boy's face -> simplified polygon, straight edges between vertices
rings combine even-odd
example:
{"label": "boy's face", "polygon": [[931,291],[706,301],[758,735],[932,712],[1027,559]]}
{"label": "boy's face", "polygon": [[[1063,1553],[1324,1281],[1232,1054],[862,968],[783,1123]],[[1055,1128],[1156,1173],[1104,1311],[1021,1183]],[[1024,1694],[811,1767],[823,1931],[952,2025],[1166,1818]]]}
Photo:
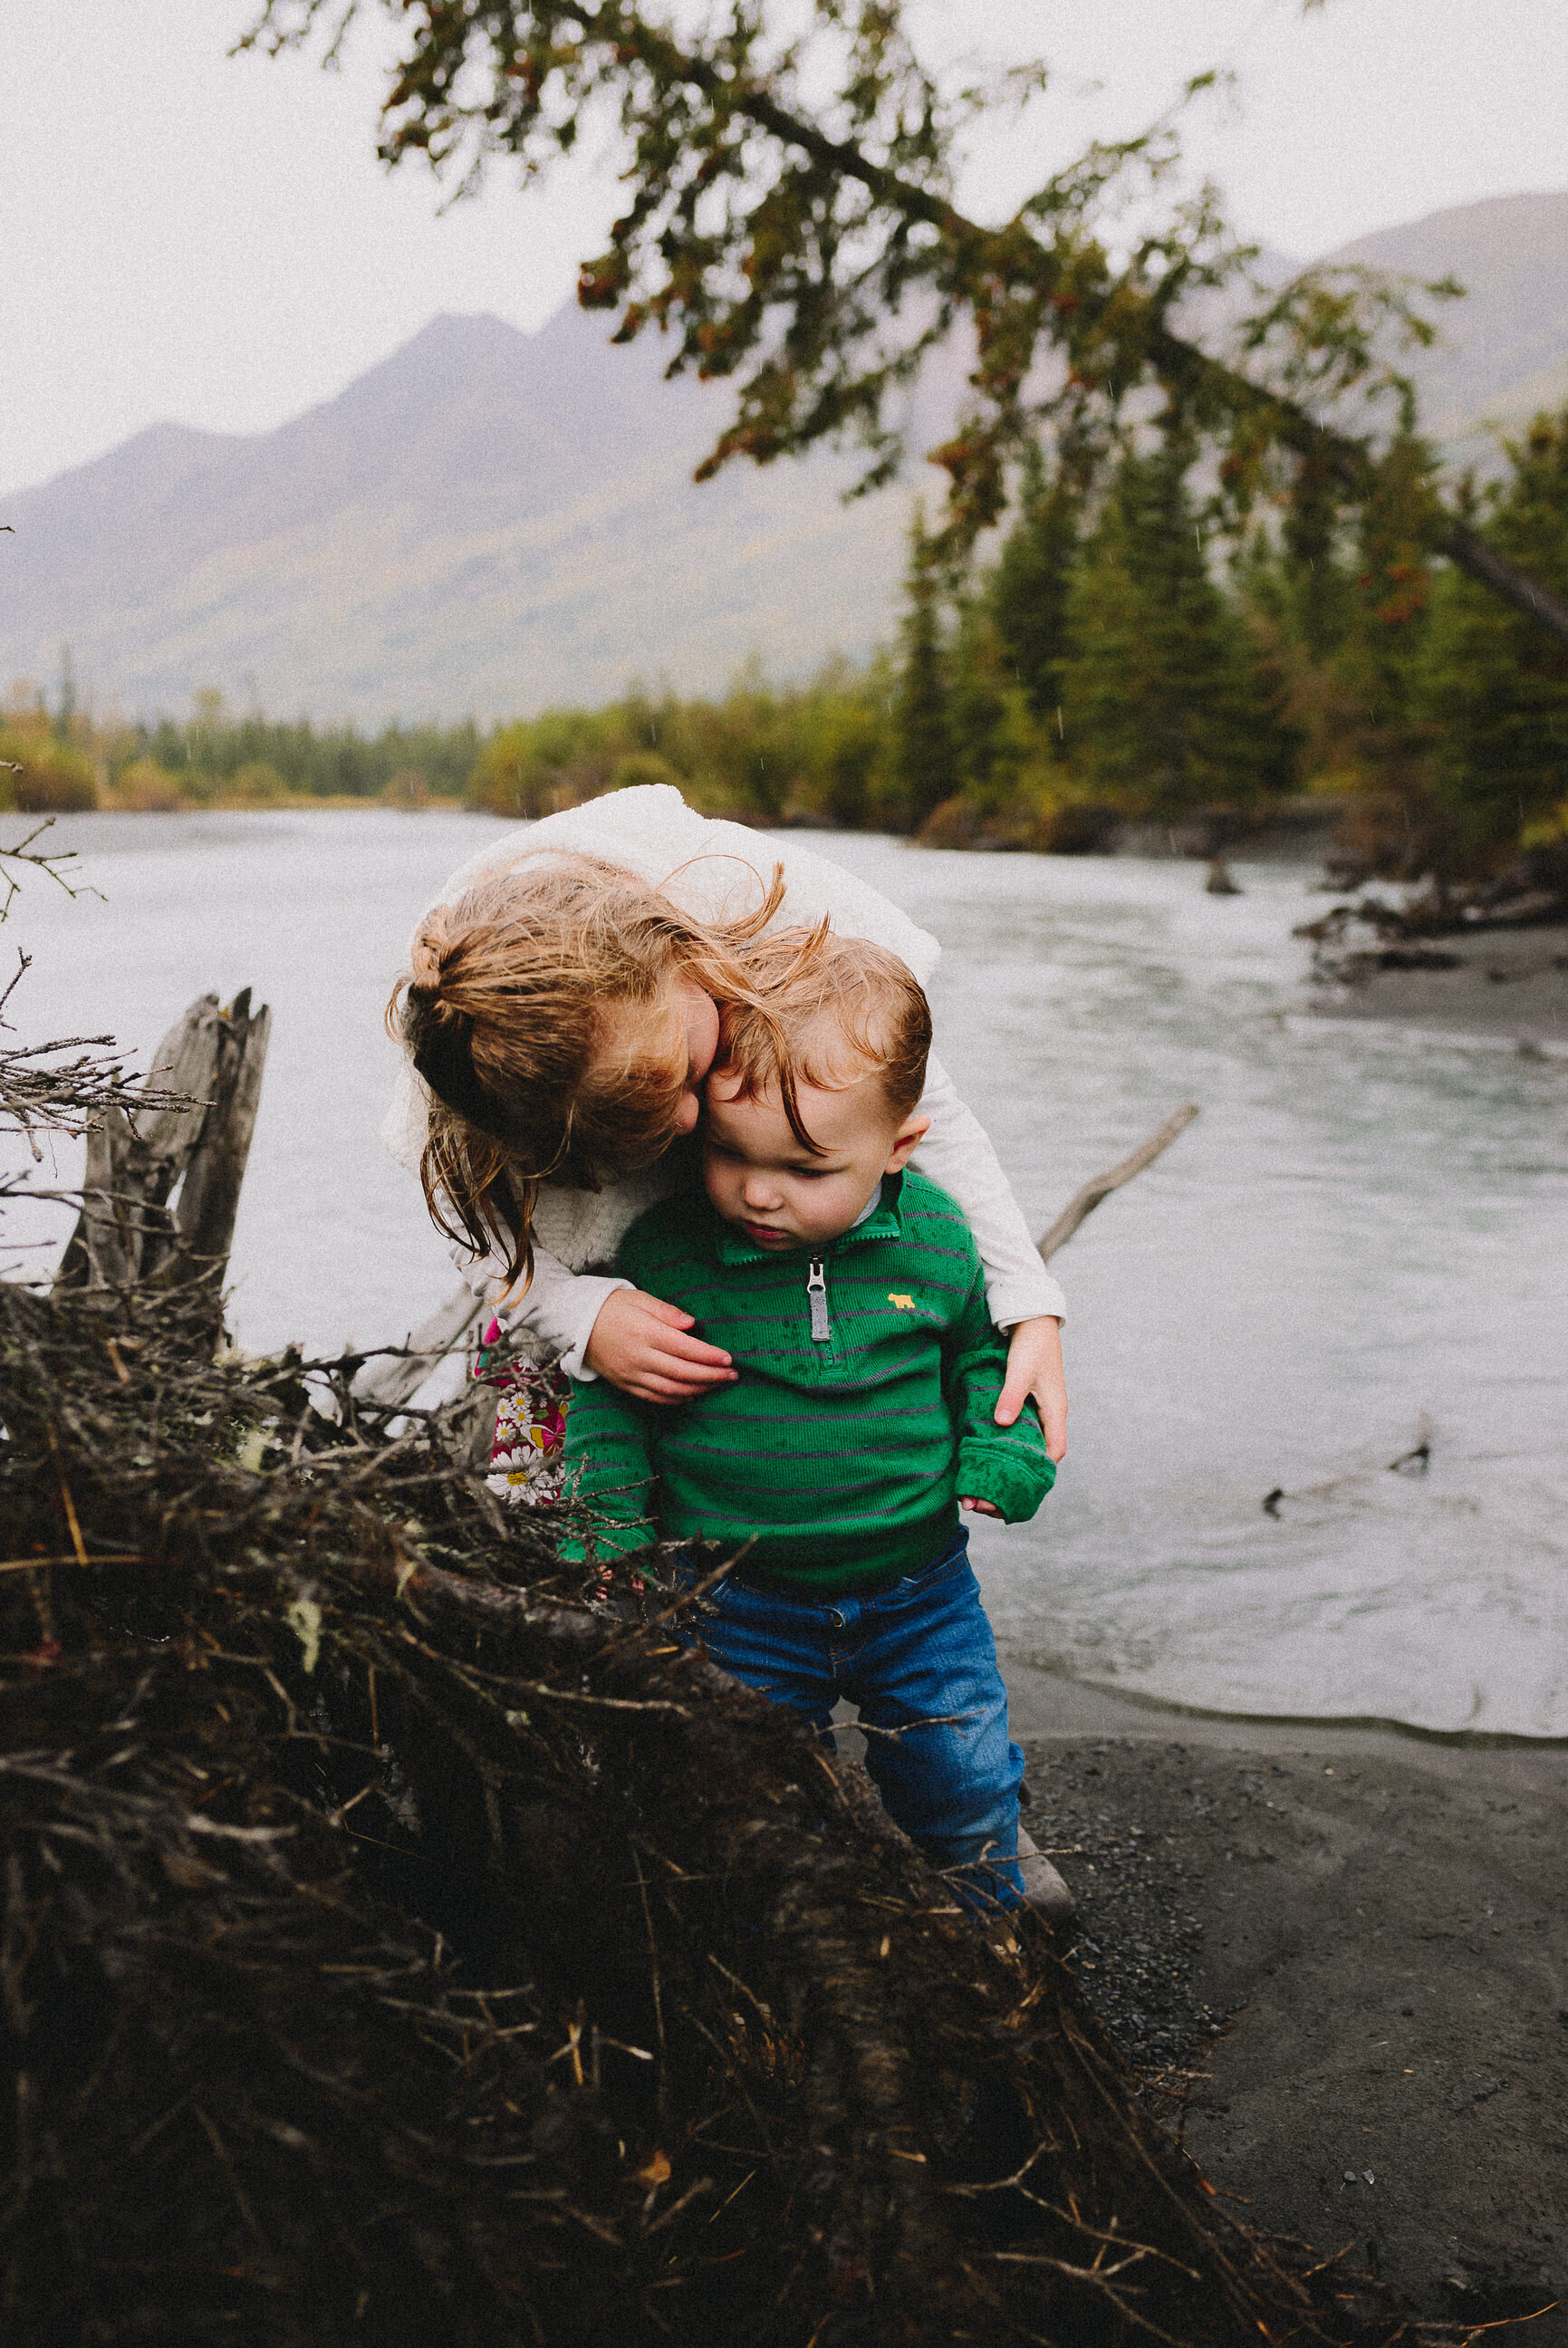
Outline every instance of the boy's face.
{"label": "boy's face", "polygon": [[913,1113],[902,1120],[891,1110],[874,1075],[839,1090],[799,1086],[797,1096],[802,1122],[821,1147],[820,1157],[804,1148],[790,1129],[780,1097],[773,1087],[753,1098],[738,1097],[738,1077],[719,1067],[707,1078],[703,1140],[704,1180],[716,1212],[758,1247],[774,1251],[826,1243],[850,1229],[871,1200],[883,1175],[900,1170],[928,1128],[929,1120]]}

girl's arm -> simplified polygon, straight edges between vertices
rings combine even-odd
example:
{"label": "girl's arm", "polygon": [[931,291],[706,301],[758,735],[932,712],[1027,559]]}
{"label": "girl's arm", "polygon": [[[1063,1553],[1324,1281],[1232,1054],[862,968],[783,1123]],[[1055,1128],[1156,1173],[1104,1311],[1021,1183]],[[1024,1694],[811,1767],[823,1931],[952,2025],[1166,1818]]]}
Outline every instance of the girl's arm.
{"label": "girl's arm", "polygon": [[955,1198],[966,1215],[985,1270],[987,1308],[995,1325],[1010,1334],[1006,1377],[994,1414],[998,1426],[1011,1426],[1031,1395],[1039,1409],[1049,1458],[1059,1464],[1067,1446],[1067,1396],[1060,1336],[1066,1300],[1037,1251],[987,1136],[934,1056],[928,1061],[926,1090],[919,1107],[931,1125],[913,1158],[918,1167]]}
{"label": "girl's arm", "polygon": [[[688,1399],[735,1376],[727,1354],[688,1334],[693,1320],[676,1307],[643,1294],[621,1277],[573,1272],[535,1238],[533,1278],[527,1291],[514,1298],[509,1293],[504,1253],[469,1260],[459,1247],[452,1251],[468,1284],[539,1359],[558,1359],[569,1375],[583,1381],[599,1376],[644,1399],[665,1403]],[[1012,1334],[1007,1380],[997,1406],[997,1424],[1011,1426],[1030,1393],[1038,1402],[1053,1458],[1064,1451],[1066,1403],[1058,1332],[1067,1306],[1059,1286],[1042,1263],[991,1143],[936,1057],[931,1057],[921,1112],[932,1121],[914,1162],[958,1201],[970,1225],[985,1271],[987,1303],[994,1323]]]}
{"label": "girl's arm", "polygon": [[583,1384],[603,1376],[624,1392],[655,1402],[679,1401],[735,1378],[728,1354],[688,1335],[694,1319],[678,1307],[639,1292],[623,1276],[572,1272],[559,1259],[535,1242],[532,1278],[525,1292],[510,1295],[504,1255],[496,1252],[477,1261],[456,1244],[451,1251],[467,1283],[513,1335],[521,1335],[536,1359],[556,1362],[575,1381]]}
{"label": "girl's arm", "polygon": [[595,1374],[584,1366],[583,1357],[596,1318],[611,1294],[630,1289],[631,1283],[617,1275],[577,1274],[535,1241],[532,1277],[525,1292],[515,1292],[508,1280],[507,1257],[499,1244],[486,1256],[475,1258],[458,1241],[449,1250],[465,1282],[511,1334],[526,1340],[525,1349],[538,1361],[556,1363],[573,1379],[590,1378]]}
{"label": "girl's arm", "polygon": [[965,1212],[985,1269],[987,1306],[994,1324],[1004,1331],[1043,1314],[1065,1320],[1067,1303],[1059,1285],[1044,1264],[985,1128],[959,1096],[944,1067],[934,1055],[928,1061],[927,1081],[918,1112],[930,1119],[930,1128],[913,1156],[918,1169],[949,1192]]}

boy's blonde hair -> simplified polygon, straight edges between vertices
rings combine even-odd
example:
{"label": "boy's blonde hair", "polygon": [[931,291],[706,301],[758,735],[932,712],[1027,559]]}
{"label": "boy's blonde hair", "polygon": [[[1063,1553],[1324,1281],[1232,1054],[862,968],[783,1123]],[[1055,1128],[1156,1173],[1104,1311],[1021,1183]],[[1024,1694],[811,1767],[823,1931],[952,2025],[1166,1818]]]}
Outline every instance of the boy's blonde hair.
{"label": "boy's blonde hair", "polygon": [[749,950],[745,962],[755,999],[732,1003],[723,1010],[717,1068],[737,1080],[740,1098],[754,1098],[771,1086],[779,1086],[792,1131],[807,1148],[820,1155],[820,1147],[804,1128],[793,1093],[798,1083],[831,1091],[875,1076],[888,1108],[900,1122],[916,1107],[923,1093],[932,1032],[929,1004],[919,983],[896,954],[868,941],[798,929],[779,930]]}
{"label": "boy's blonde hair", "polygon": [[[593,855],[542,852],[427,915],[387,1010],[388,1030],[406,1045],[432,1098],[420,1177],[436,1226],[480,1255],[510,1238],[509,1280],[531,1276],[531,1223],[540,1184],[548,1179],[591,1190],[653,1162],[674,1138],[685,1087],[672,1004],[668,1048],[661,1052],[657,1017],[676,980],[689,978],[725,1011],[744,1004],[767,1031],[775,1019],[749,973],[749,955],[785,893],[779,865],[750,913],[703,925],[636,875]],[[829,935],[825,922],[815,931],[793,932],[792,958],[804,972]],[[792,1108],[795,1084],[790,1049],[780,1033],[776,1049]]]}

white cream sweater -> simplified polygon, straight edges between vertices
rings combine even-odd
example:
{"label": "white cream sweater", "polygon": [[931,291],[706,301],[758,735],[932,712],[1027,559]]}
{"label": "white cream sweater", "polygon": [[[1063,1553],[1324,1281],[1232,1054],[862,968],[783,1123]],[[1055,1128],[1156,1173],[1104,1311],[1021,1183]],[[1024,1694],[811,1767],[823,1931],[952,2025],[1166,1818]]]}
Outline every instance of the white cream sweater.
{"label": "white cream sweater", "polygon": [[[593,853],[634,871],[704,922],[757,903],[761,876],[782,863],[786,895],[771,926],[815,922],[825,914],[840,934],[865,937],[896,953],[923,984],[940,957],[938,943],[880,893],[831,862],[791,842],[696,814],[669,785],[629,788],[511,831],[458,868],[433,902],[448,903],[542,850]],[[612,1262],[630,1223],[670,1187],[668,1167],[658,1167],[595,1194],[548,1184],[540,1194],[534,1221],[534,1272],[528,1292],[500,1313],[510,1331],[540,1360],[559,1360],[573,1378],[590,1377],[583,1354],[606,1294],[630,1282],[583,1270]],[[1038,1314],[1065,1315],[1063,1292],[1041,1262],[987,1137],[934,1055],[920,1110],[932,1120],[913,1162],[957,1200],[970,1222],[985,1271],[992,1318],[1002,1330]],[[409,1063],[404,1063],[382,1133],[394,1156],[417,1172],[426,1136],[428,1095]],[[474,1292],[494,1310],[508,1285],[503,1253],[475,1260],[455,1247],[454,1258]]]}

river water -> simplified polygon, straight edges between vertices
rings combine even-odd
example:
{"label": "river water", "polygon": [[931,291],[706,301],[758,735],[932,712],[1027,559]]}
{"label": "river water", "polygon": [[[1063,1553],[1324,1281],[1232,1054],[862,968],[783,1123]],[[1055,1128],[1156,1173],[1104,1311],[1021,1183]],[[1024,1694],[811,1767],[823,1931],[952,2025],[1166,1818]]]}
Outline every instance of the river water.
{"label": "river water", "polygon": [[[1174,1704],[1259,1714],[1391,1719],[1430,1729],[1568,1736],[1568,1064],[1300,1017],[1306,953],[1291,930],[1322,907],[1301,868],[1245,868],[1243,896],[1210,899],[1192,863],[931,854],[878,837],[811,841],[900,901],[945,948],[933,992],[941,1051],[994,1138],[1035,1227],[1189,1097],[1203,1114],[1157,1168],[1105,1204],[1056,1262],[1068,1292],[1073,1442],[1057,1488],[1030,1528],[980,1528],[975,1544],[1004,1649],[1023,1658]],[[0,938],[36,957],[11,1012],[29,1037],[109,1029],[143,1058],[194,994],[251,983],[274,1008],[273,1044],[233,1255],[233,1325],[247,1346],[397,1340],[455,1284],[416,1188],[376,1139],[393,1060],[379,1018],[413,919],[447,871],[500,827],[460,813],[325,812],[67,819],[57,827],[102,899],[29,884]],[[1431,1447],[1426,1473],[1389,1471],[1423,1439]]]}

